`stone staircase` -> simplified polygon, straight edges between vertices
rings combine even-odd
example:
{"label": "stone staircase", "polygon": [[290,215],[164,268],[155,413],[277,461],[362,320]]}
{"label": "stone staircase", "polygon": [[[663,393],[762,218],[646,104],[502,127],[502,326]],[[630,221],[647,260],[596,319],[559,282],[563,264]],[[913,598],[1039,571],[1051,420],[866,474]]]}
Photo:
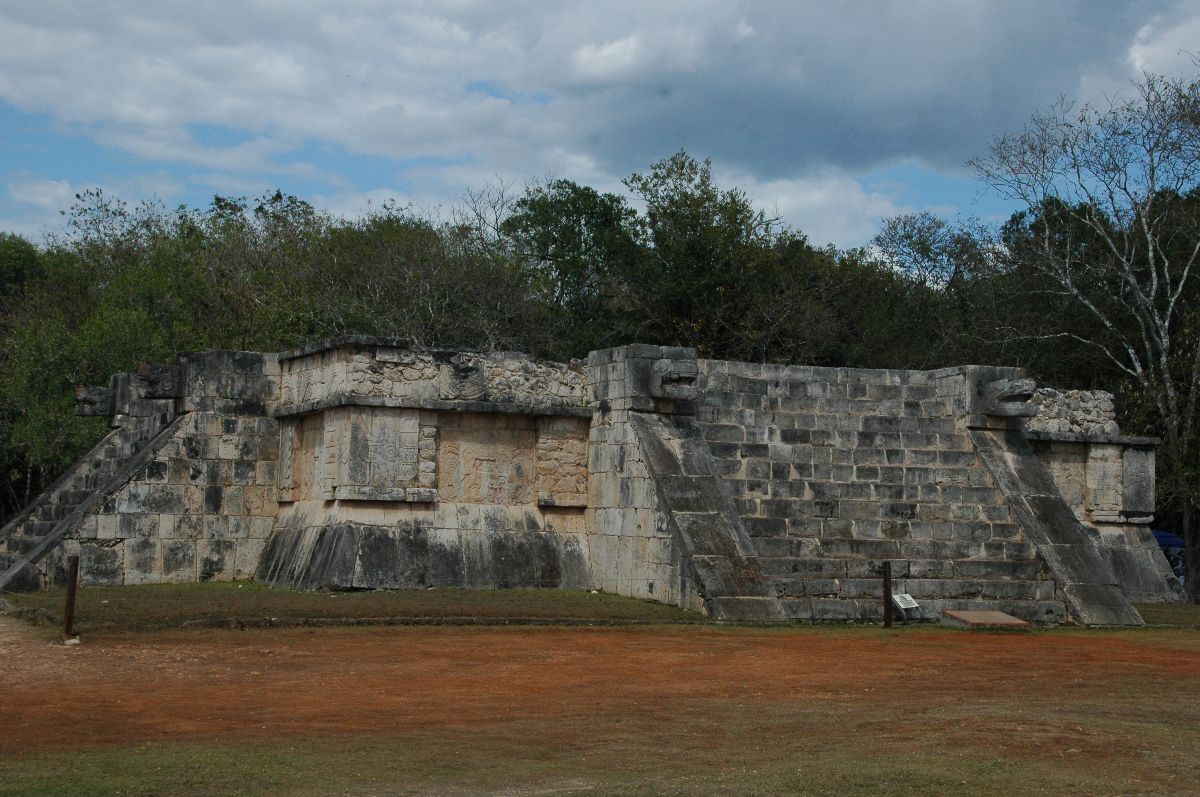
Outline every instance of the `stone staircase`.
{"label": "stone staircase", "polygon": [[893,593],[908,593],[920,603],[925,617],[936,618],[943,609],[999,610],[1036,623],[1060,623],[1066,619],[1065,608],[1032,545],[1020,543],[969,543],[929,541],[925,559],[908,559],[895,540],[829,539],[781,537],[753,537],[759,569],[770,580],[789,618],[797,620],[852,620],[877,621],[882,617],[883,561],[892,563]]}
{"label": "stone staircase", "polygon": [[649,472],[654,476],[661,509],[667,516],[711,616],[716,620],[747,622],[782,622],[788,619],[768,580],[756,564],[753,546],[738,515],[728,486],[721,479],[699,429],[691,417],[631,412],[631,424],[637,436]]}
{"label": "stone staircase", "polygon": [[33,591],[65,580],[66,575],[58,566],[49,572],[37,566],[78,524],[90,510],[102,504],[105,498],[126,482],[146,457],[137,455],[148,450],[171,420],[170,415],[162,414],[146,417],[126,417],[95,446],[60,477],[32,503],[0,529],[0,590],[17,591]]}

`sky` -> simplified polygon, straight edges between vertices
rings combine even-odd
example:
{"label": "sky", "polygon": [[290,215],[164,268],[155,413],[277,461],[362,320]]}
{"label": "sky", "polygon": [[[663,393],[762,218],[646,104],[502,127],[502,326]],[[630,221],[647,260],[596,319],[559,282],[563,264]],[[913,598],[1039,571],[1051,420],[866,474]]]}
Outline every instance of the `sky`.
{"label": "sky", "polygon": [[337,215],[352,217],[389,200],[436,216],[472,189],[505,184],[512,192],[545,178],[565,178],[606,191],[623,192],[621,180],[682,149],[698,159],[710,158],[717,183],[736,188],[817,243],[849,247],[867,243],[886,217],[921,210],[998,222],[1015,208],[976,180],[966,162],[1060,97],[1099,104],[1126,91],[1141,72],[1194,73],[1193,54],[1200,50],[1200,5],[1193,0],[950,0],[738,2],[734,0],[553,2],[339,0],[338,4],[290,0],[95,2],[87,0],[11,0],[0,5],[0,229],[39,240],[61,228],[76,194],[94,187],[125,201],[208,207],[214,195],[255,197],[278,188]]}

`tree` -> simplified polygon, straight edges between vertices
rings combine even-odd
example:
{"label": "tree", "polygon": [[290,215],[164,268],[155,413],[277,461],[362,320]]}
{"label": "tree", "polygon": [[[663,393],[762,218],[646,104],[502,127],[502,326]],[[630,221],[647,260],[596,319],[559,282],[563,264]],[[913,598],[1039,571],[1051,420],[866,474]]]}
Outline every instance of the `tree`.
{"label": "tree", "polygon": [[[754,208],[745,193],[737,189],[720,190],[713,182],[710,161],[698,162],[682,151],[653,165],[648,174],[633,174],[623,182],[629,191],[645,204],[643,227],[648,251],[628,298],[640,304],[645,327],[639,332],[648,339],[697,347],[705,356],[731,348],[729,343],[746,339],[745,322],[756,298],[771,287],[772,250],[784,234],[779,221]],[[735,343],[728,357],[743,347]]]}
{"label": "tree", "polygon": [[1014,259],[1037,275],[1064,307],[1078,314],[1078,322],[1042,336],[1070,340],[1092,350],[1139,390],[1163,439],[1159,484],[1161,497],[1177,505],[1187,548],[1189,597],[1200,602],[1200,532],[1197,528],[1198,413],[1200,402],[1200,321],[1197,317],[1200,273],[1200,79],[1145,74],[1128,96],[1113,98],[1099,107],[1061,102],[1034,116],[1024,131],[995,139],[987,156],[972,162],[981,177],[1004,196],[1022,202],[1028,209],[1008,226],[1007,235]]}
{"label": "tree", "polygon": [[629,283],[645,254],[638,215],[622,197],[560,179],[529,187],[500,227],[511,242],[518,258],[525,264],[538,297],[545,303],[555,344],[551,348],[576,357],[585,352],[613,345],[620,339],[623,320],[622,287]]}
{"label": "tree", "polygon": [[36,248],[29,241],[19,236],[0,232],[0,301],[19,296],[25,283],[41,273],[40,256]]}

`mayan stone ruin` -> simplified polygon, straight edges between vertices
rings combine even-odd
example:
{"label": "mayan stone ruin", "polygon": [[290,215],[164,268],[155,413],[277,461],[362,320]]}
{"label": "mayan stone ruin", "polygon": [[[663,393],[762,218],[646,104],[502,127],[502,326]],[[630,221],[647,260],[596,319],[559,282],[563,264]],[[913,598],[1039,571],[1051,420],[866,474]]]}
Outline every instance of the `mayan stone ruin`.
{"label": "mayan stone ruin", "polygon": [[1140,625],[1133,601],[1178,601],[1181,591],[1152,539],[1155,439],[1121,436],[1108,393],[1040,389],[1017,369],[969,366],[930,371],[864,370],[700,360],[693,349],[634,345],[591,353],[585,362],[543,363],[519,354],[426,350],[392,338],[346,337],[279,354],[208,351],[114,376],[107,387],[79,390],[76,412],[110,418],[108,435],[0,532],[0,588],[31,590],[64,580],[67,556],[79,554],[85,585],[248,579],[300,588],[513,587],[595,589],[672,604],[729,621],[878,620],[882,613],[882,563],[890,561],[897,591],[913,595],[931,620],[944,609],[995,609],[1041,624]]}

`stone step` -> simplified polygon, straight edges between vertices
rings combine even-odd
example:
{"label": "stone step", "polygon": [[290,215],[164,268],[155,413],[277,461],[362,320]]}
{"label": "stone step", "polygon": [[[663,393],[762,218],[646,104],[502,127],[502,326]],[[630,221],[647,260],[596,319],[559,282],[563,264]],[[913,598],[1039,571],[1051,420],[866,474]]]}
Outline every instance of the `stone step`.
{"label": "stone step", "polygon": [[122,461],[132,453],[132,448],[124,445],[114,446],[107,450],[99,457],[94,460],[91,466],[91,470],[99,472],[110,472],[116,469]]}
{"label": "stone step", "polygon": [[42,537],[51,532],[58,523],[54,521],[30,520],[25,523],[19,528],[19,532],[24,536],[37,537]]}
{"label": "stone step", "polygon": [[33,514],[34,519],[40,521],[51,521],[56,522],[61,520],[68,516],[74,509],[75,505],[63,505],[51,503],[41,504]]}
{"label": "stone step", "polygon": [[[901,560],[891,560],[893,578],[970,578],[1036,580],[1043,577],[1043,565],[1038,561],[1016,561],[992,559]],[[756,560],[764,575],[807,575],[823,577],[882,578],[884,560],[802,556],[784,556],[780,557],[760,556]]]}
{"label": "stone step", "polygon": [[26,554],[43,541],[44,537],[32,537],[21,534],[8,537],[4,542],[8,553],[22,556]]}
{"label": "stone step", "polygon": [[761,623],[774,623],[787,622],[789,618],[782,610],[780,602],[772,597],[722,597],[710,599],[709,604],[711,616],[718,621]]}
{"label": "stone step", "polygon": [[[762,572],[770,577],[785,576],[842,578],[848,576],[847,564],[852,561],[864,568],[872,563],[866,560],[857,560],[793,557],[760,557],[755,558]],[[865,571],[862,575],[869,575]]]}
{"label": "stone step", "polygon": [[1037,560],[1036,549],[1029,543],[996,541],[974,542],[904,539],[900,540],[882,539],[827,538],[803,536],[765,536],[751,538],[759,557],[785,557],[884,560],[990,560],[1033,561]]}
{"label": "stone step", "polygon": [[[918,599],[920,609],[917,617],[926,621],[936,621],[945,610],[999,611],[1033,623],[1052,624],[1064,623],[1068,620],[1065,605],[1060,600],[1045,600],[978,599]],[[785,611],[790,619],[804,621],[853,621],[880,622],[882,618],[882,601],[871,599],[842,599],[822,597],[796,597],[780,599]]]}
{"label": "stone step", "polygon": [[60,506],[69,506],[73,508],[77,506],[85,499],[93,493],[93,490],[85,489],[68,489],[60,490],[54,497],[54,502]]}
{"label": "stone step", "polygon": [[78,485],[79,489],[86,489],[90,492],[95,490],[110,478],[110,476],[101,472],[95,471],[83,477]]}
{"label": "stone step", "polygon": [[[1055,599],[1055,585],[1053,581],[1034,580],[956,578],[930,579],[902,578],[893,580],[892,593],[906,593],[917,599],[996,599],[1046,601]],[[780,597],[826,597],[844,599],[871,599],[882,600],[883,580],[877,577],[865,578],[775,575],[769,578]]]}
{"label": "stone step", "polygon": [[[42,580],[39,572],[34,565],[25,564],[18,571],[12,579],[2,585],[3,590],[13,592],[30,592],[40,590],[42,586]],[[13,554],[0,551],[0,576],[7,572],[11,566],[19,562],[21,557]]]}

